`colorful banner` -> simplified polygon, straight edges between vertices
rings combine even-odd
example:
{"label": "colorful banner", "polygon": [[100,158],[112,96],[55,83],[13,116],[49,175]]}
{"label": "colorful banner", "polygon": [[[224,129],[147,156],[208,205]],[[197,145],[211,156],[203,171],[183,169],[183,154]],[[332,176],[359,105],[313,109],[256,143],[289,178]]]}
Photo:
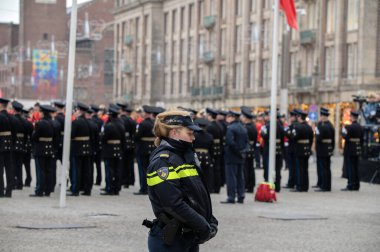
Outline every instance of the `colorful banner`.
{"label": "colorful banner", "polygon": [[52,52],[49,50],[33,50],[33,69],[32,75],[34,78],[33,89],[37,92],[40,97],[49,98],[55,98],[57,93],[57,51]]}

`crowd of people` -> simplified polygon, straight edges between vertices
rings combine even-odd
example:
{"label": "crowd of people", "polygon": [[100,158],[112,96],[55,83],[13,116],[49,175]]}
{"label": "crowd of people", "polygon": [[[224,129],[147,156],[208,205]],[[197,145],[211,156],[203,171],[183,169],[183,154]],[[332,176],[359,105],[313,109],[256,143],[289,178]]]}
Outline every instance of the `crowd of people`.
{"label": "crowd of people", "polygon": [[[71,117],[72,122],[69,176],[69,196],[91,195],[93,185],[100,185],[105,182],[101,195],[119,195],[120,189],[135,185],[134,165],[136,160],[139,174],[139,190],[135,195],[148,195],[149,175],[147,171],[151,154],[157,147],[153,128],[158,114],[165,112],[164,108],[145,105],[139,110],[135,110],[125,103],[110,104],[107,108],[103,105],[88,105],[77,102]],[[186,111],[200,130],[194,131],[195,139],[192,145],[199,161],[210,193],[220,193],[221,186],[227,185],[227,200],[221,203],[243,203],[246,192],[251,193],[255,191],[257,169],[263,169],[263,179],[268,182],[269,148],[270,129],[269,110],[255,116],[250,107],[242,106],[239,111],[230,111],[208,108],[198,111],[188,108],[179,107],[181,111]],[[48,105],[36,104],[34,108],[26,110],[20,102],[0,98],[0,175],[6,174],[6,182],[0,178],[0,197],[12,197],[12,190],[20,190],[31,185],[33,179],[36,185],[33,197],[49,196],[55,189],[57,183],[56,179],[57,164],[62,163],[65,117],[65,106],[63,102],[56,101]],[[277,192],[283,187],[291,189],[295,192],[305,192],[309,191],[308,161],[312,153],[313,140],[315,143],[318,179],[315,186],[319,192],[331,191],[331,180],[330,159],[333,154],[335,143],[335,131],[332,123],[328,121],[329,109],[321,108],[319,121],[313,129],[307,120],[308,113],[298,109],[289,112],[289,119],[277,112],[277,121],[272,125],[276,127],[276,152],[274,184]],[[348,182],[346,190],[359,190],[358,165],[363,134],[361,127],[357,122],[358,113],[352,110],[351,115],[352,125],[343,128],[342,135],[346,143],[344,150],[345,164],[347,170]],[[281,174],[284,164],[289,173],[287,184],[282,187]],[[31,177],[31,158],[35,161],[36,177]],[[27,177],[23,179],[23,166]],[[105,169],[102,171],[102,161]]]}

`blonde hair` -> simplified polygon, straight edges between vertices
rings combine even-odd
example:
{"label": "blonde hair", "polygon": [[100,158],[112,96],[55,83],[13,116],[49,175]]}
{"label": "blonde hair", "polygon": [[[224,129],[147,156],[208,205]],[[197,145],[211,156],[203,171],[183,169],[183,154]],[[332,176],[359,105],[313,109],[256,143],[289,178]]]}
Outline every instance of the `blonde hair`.
{"label": "blonde hair", "polygon": [[162,137],[168,137],[170,130],[174,129],[178,129],[183,127],[185,126],[177,125],[168,125],[163,122],[166,117],[171,116],[179,115],[180,116],[190,116],[190,113],[189,113],[185,111],[176,110],[172,110],[174,111],[169,111],[161,113],[157,115],[153,129],[153,132],[156,137],[155,142],[155,146],[159,146]]}

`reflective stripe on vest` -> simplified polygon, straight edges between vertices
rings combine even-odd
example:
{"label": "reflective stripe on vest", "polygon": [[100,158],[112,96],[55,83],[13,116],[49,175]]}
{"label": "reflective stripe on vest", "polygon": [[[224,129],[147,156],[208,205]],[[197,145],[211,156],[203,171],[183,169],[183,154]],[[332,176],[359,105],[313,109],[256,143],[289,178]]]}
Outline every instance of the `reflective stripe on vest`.
{"label": "reflective stripe on vest", "polygon": [[195,167],[194,165],[189,164],[185,164],[179,166],[175,168],[173,167],[169,167],[168,169],[169,173],[167,177],[163,180],[159,175],[158,177],[157,171],[147,174],[147,182],[148,186],[154,186],[159,184],[167,180],[172,180],[185,178],[194,176],[198,176],[198,172]]}

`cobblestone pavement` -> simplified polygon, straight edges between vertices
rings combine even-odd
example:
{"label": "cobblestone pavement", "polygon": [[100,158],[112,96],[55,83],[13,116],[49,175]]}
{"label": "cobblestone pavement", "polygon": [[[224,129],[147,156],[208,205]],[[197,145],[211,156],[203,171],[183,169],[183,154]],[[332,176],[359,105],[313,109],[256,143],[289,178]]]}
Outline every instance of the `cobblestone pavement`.
{"label": "cobblestone pavement", "polygon": [[[342,157],[333,158],[333,191],[329,193],[318,193],[311,189],[306,193],[292,193],[284,188],[278,196],[278,202],[273,204],[254,202],[252,194],[247,194],[245,204],[221,205],[219,202],[227,197],[223,187],[221,194],[212,196],[215,215],[220,222],[219,232],[215,238],[201,247],[201,251],[371,251],[380,251],[380,186],[362,182],[360,192],[343,192],[339,189],[345,187],[346,180],[340,178],[342,163]],[[137,186],[122,191],[120,196],[100,196],[100,186],[95,186],[91,197],[67,197],[67,208],[59,209],[59,188],[48,198],[31,198],[27,196],[33,192],[32,188],[26,188],[21,191],[14,191],[12,199],[0,198],[0,251],[147,251],[147,229],[141,225],[142,219],[154,217],[147,196],[136,196],[132,193],[138,190]],[[16,228],[16,226],[51,225],[65,225],[67,224],[89,226],[94,228],[76,229],[34,230]],[[314,220],[278,220],[262,218],[263,215],[314,215],[328,219]],[[310,160],[310,185],[315,184],[316,179],[315,162]],[[263,170],[256,170],[256,176],[261,182]],[[283,170],[282,185],[286,183],[287,171]]]}

